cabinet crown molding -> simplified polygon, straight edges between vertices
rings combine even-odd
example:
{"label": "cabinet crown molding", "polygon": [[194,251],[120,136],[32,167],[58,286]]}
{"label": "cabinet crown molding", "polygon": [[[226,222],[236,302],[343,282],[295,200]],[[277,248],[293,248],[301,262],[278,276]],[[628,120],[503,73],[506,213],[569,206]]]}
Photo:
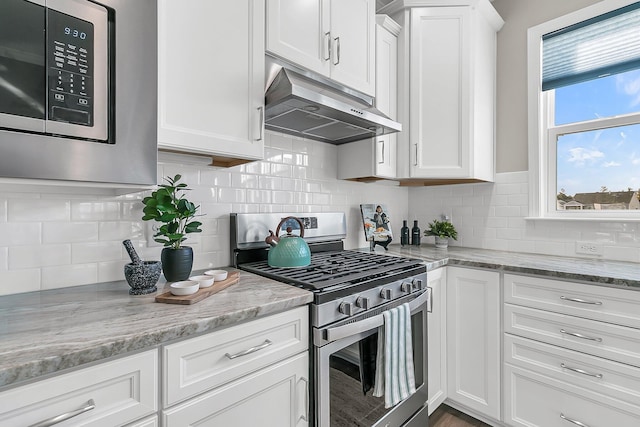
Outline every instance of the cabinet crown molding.
{"label": "cabinet crown molding", "polygon": [[504,21],[491,4],[489,0],[457,0],[453,1],[441,0],[395,0],[378,10],[378,14],[385,14],[392,15],[406,9],[420,7],[444,7],[467,6],[478,9],[484,17],[497,32],[504,26]]}
{"label": "cabinet crown molding", "polygon": [[402,28],[399,24],[387,15],[385,14],[376,14],[376,21],[377,25],[381,26],[397,37],[399,36]]}

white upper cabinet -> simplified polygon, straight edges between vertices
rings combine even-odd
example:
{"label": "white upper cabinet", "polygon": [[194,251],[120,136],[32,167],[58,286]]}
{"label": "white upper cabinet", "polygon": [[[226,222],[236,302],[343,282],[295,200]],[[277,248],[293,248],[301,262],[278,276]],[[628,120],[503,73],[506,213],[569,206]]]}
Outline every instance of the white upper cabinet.
{"label": "white upper cabinet", "polygon": [[[396,144],[397,134],[393,133],[370,139],[353,142],[338,146],[338,178],[362,181],[373,181],[381,179],[396,179],[397,151]],[[397,38],[401,27],[386,15],[377,15],[376,20],[376,108],[393,120],[397,118]]]}
{"label": "white upper cabinet", "polygon": [[264,94],[264,23],[265,17],[264,2],[257,0],[237,0],[226,2],[212,2],[208,0],[191,0],[187,2],[159,0],[158,5],[158,67],[159,103],[158,126],[158,145],[162,150],[211,155],[215,164],[227,166],[263,158]]}
{"label": "white upper cabinet", "polygon": [[429,0],[409,2],[398,0],[390,5],[396,12],[393,16],[402,26],[400,58],[399,118],[405,130],[399,135],[398,144],[399,155],[398,172],[400,178],[447,182],[466,181],[494,181],[496,54],[496,34],[504,22],[487,0],[465,0],[448,7],[446,2]]}
{"label": "white upper cabinet", "polygon": [[267,37],[266,46],[267,52],[354,89],[374,97],[375,91],[375,0],[267,0]]}

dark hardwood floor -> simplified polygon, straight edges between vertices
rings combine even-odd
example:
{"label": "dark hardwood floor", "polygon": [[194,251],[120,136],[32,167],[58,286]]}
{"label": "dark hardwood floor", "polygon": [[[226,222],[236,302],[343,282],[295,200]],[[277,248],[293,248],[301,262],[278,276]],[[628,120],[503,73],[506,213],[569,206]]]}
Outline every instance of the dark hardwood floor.
{"label": "dark hardwood floor", "polygon": [[440,407],[433,412],[429,418],[429,427],[491,427],[487,424],[486,424],[450,407],[442,404]]}

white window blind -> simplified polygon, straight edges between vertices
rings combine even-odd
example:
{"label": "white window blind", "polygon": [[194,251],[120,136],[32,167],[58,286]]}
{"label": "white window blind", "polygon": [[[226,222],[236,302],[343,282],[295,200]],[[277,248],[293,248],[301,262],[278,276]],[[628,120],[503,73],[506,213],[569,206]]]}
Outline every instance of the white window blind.
{"label": "white window blind", "polygon": [[613,74],[640,68],[640,1],[630,5],[545,35],[543,37],[542,90],[548,90]]}

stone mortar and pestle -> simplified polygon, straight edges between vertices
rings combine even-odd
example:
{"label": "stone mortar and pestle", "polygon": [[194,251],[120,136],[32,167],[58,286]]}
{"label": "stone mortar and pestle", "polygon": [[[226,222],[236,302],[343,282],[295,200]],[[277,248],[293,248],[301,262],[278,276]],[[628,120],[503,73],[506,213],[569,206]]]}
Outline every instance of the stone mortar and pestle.
{"label": "stone mortar and pestle", "polygon": [[124,266],[124,275],[130,287],[129,295],[143,295],[155,292],[157,291],[156,283],[158,282],[162,269],[161,261],[142,261],[135,250],[130,240],[126,239],[123,243],[130,257],[132,262]]}

